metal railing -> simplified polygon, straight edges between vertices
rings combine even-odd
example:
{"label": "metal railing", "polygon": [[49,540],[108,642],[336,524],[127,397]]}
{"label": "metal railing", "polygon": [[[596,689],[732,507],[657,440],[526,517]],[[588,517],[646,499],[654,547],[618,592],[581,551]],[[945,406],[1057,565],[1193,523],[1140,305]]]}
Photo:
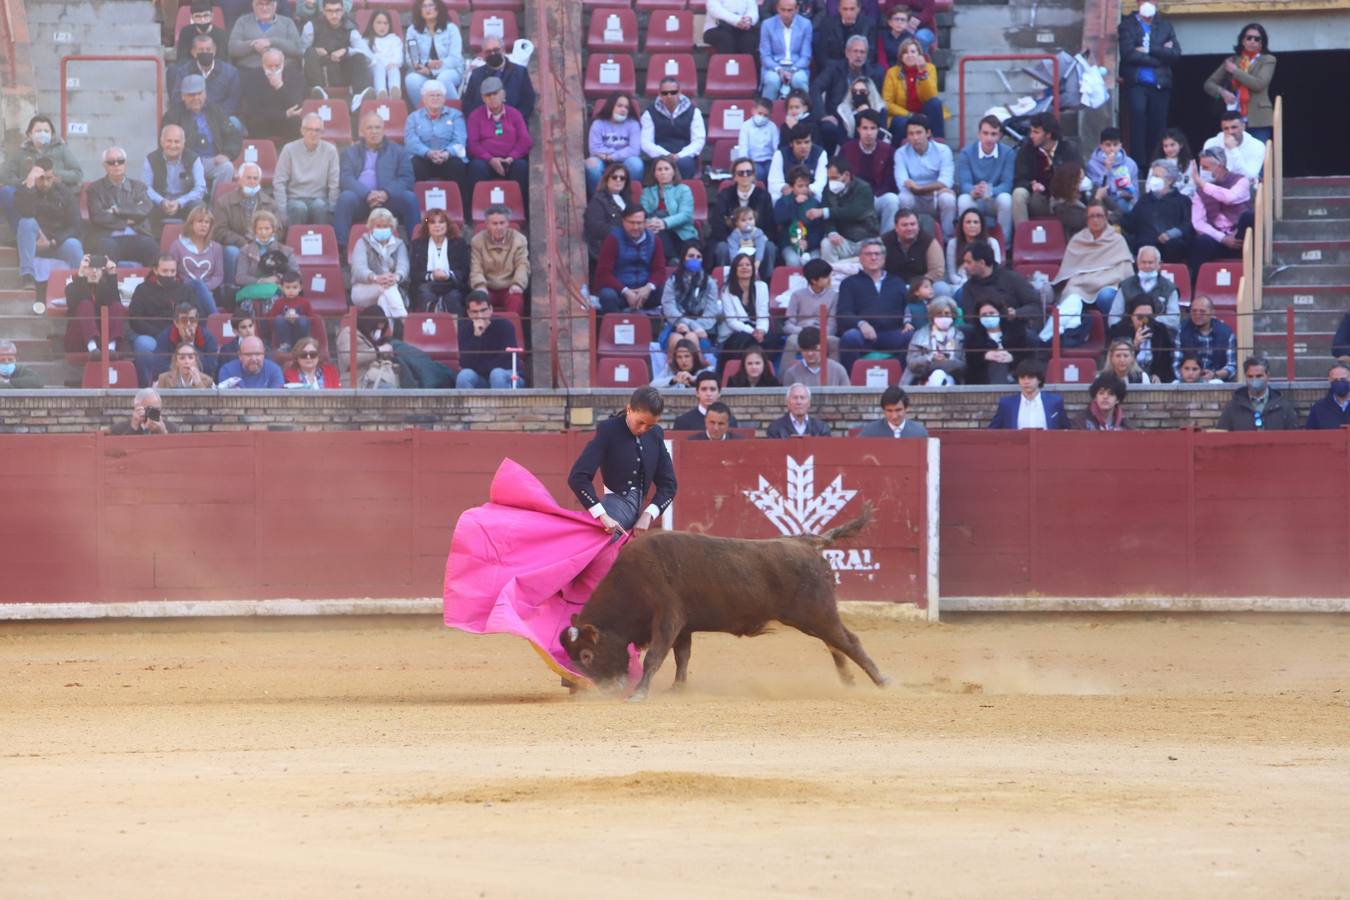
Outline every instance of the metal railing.
{"label": "metal railing", "polygon": [[1060,95],[1059,90],[1060,76],[1058,56],[1052,54],[989,54],[963,56],[958,65],[959,143],[958,151],[966,145],[965,131],[966,121],[966,64],[972,62],[1038,61],[1049,60],[1052,68],[1053,82],[1050,86],[1052,91],[1052,109],[1057,117],[1060,111]]}

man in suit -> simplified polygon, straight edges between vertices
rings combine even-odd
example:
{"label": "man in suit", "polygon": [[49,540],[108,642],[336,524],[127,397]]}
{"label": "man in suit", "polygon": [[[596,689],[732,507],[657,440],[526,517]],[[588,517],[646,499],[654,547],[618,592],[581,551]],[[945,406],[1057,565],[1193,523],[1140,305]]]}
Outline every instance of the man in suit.
{"label": "man in suit", "polygon": [[[567,482],[581,503],[611,535],[631,529],[645,530],[663,513],[673,500],[677,487],[671,458],[665,446],[663,431],[658,424],[665,403],[660,392],[651,386],[643,386],[634,391],[622,412],[600,423],[594,436],[573,465]],[[598,469],[609,493],[601,499],[597,494],[593,480]],[[655,492],[649,502],[646,497],[654,486]]]}
{"label": "man in suit", "polygon": [[732,418],[730,409],[727,405],[718,401],[709,405],[704,420],[705,430],[693,435],[689,440],[702,441],[718,441],[740,439],[740,435],[729,431]]}
{"label": "man in suit", "polygon": [[859,435],[861,437],[900,438],[926,438],[930,436],[922,423],[907,418],[908,406],[908,397],[905,391],[897,386],[889,386],[881,395],[880,402],[883,418],[871,421],[864,425]]}
{"label": "man in suit", "polygon": [[[672,425],[673,430],[701,431],[705,428],[707,411],[717,403],[720,397],[720,385],[716,374],[709,369],[697,374],[695,381],[695,389],[698,403],[696,407],[677,416]],[[730,427],[737,427],[738,423],[727,409]]]}
{"label": "man in suit", "polygon": [[1056,395],[1044,393],[1041,389],[1044,383],[1045,371],[1043,363],[1033,359],[1023,359],[1013,371],[1021,390],[1019,394],[1001,398],[988,428],[1008,430],[1031,429],[1069,429],[1070,425],[1062,399]]}
{"label": "man in suit", "polygon": [[791,386],[787,394],[787,413],[770,424],[766,433],[767,438],[817,437],[830,437],[830,429],[828,424],[817,418],[809,415],[811,396],[810,388],[803,384],[798,383]]}

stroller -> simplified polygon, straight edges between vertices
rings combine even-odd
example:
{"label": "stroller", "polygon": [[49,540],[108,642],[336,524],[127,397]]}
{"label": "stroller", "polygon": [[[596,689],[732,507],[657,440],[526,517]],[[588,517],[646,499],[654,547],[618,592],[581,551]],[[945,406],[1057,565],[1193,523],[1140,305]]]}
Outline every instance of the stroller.
{"label": "stroller", "polygon": [[[1105,104],[1110,97],[1104,78],[1105,69],[1092,65],[1089,59],[1091,51],[1086,49],[1075,57],[1061,50],[1056,53],[1058,63],[1060,112],[1085,108],[1097,108]],[[1003,123],[1007,135],[1018,144],[1026,138],[1030,119],[1035,114],[1052,110],[1054,102],[1054,65],[1048,60],[1040,60],[1014,71],[1027,75],[1044,87],[1038,97],[1022,96],[1006,106],[992,107],[985,114],[997,116]],[[999,71],[998,75],[1011,95],[1015,93],[1004,72]]]}

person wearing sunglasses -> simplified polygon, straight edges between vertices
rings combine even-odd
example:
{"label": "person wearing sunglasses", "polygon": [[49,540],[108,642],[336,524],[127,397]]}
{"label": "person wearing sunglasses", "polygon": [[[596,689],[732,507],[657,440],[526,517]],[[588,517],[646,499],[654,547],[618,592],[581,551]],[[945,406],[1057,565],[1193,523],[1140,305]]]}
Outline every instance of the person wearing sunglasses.
{"label": "person wearing sunglasses", "polygon": [[312,390],[336,389],[340,386],[338,369],[326,360],[320,350],[318,341],[312,337],[305,337],[295,342],[291,365],[284,370],[285,387],[293,389]]}
{"label": "person wearing sunglasses", "polygon": [[625,210],[634,204],[630,174],[623,163],[615,162],[606,166],[601,175],[596,190],[591,194],[582,220],[592,270],[600,254],[601,246],[605,240],[616,228],[620,227]]}
{"label": "person wearing sunglasses", "polygon": [[1273,136],[1273,102],[1269,92],[1269,87],[1276,68],[1276,58],[1269,50],[1267,32],[1261,24],[1253,22],[1241,28],[1232,56],[1224,60],[1205,82],[1204,89],[1207,94],[1221,101],[1226,110],[1238,112],[1252,138],[1262,145]]}
{"label": "person wearing sunglasses", "polygon": [[[757,182],[758,166],[749,156],[742,156],[733,159],[731,167],[732,178],[725,181],[712,199],[707,222],[709,231],[708,246],[713,247],[723,244],[735,226],[734,216],[740,208],[749,208],[755,212],[757,223],[773,241],[777,241],[779,236],[774,217],[774,198]],[[729,259],[717,262],[726,265]]]}
{"label": "person wearing sunglasses", "polygon": [[89,235],[98,252],[114,260],[134,262],[138,266],[153,267],[159,254],[159,243],[150,234],[148,221],[155,209],[146,184],[128,176],[126,151],[120,147],[110,147],[104,151],[102,158],[104,177],[92,183],[86,191],[89,211]]}
{"label": "person wearing sunglasses", "polygon": [[687,179],[694,177],[698,169],[698,159],[706,144],[706,129],[702,114],[689,98],[682,94],[678,81],[672,77],[664,77],[659,84],[659,96],[657,102],[649,104],[641,119],[641,145],[644,156],[650,160],[672,156],[676,158],[681,177]]}
{"label": "person wearing sunglasses", "polygon": [[1216,427],[1220,430],[1231,431],[1293,430],[1298,428],[1298,414],[1292,400],[1269,386],[1269,372],[1266,360],[1259,356],[1249,356],[1243,361],[1244,386],[1237,389],[1221,414]]}

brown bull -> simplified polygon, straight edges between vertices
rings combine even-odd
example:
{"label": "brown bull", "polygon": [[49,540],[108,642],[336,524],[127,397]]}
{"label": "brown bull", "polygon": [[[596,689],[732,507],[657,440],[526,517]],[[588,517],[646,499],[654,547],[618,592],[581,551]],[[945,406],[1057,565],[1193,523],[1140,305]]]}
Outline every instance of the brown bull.
{"label": "brown bull", "polygon": [[681,532],[657,532],[646,535],[626,547],[587,603],[561,636],[562,646],[585,674],[601,686],[622,685],[628,669],[629,644],[646,649],[642,676],[630,699],[643,700],[655,673],[673,647],[676,661],[675,685],[685,684],[693,632],[722,632],[742,636],[760,635],[771,622],[778,621],[822,640],[830,650],[843,683],[852,684],[847,658],[859,665],[879,687],[888,683],[855,636],[840,620],[834,594],[834,576],[819,550],[860,531],[870,519],[870,509],[852,521],[817,536],[798,536],[767,540],[741,540]]}

